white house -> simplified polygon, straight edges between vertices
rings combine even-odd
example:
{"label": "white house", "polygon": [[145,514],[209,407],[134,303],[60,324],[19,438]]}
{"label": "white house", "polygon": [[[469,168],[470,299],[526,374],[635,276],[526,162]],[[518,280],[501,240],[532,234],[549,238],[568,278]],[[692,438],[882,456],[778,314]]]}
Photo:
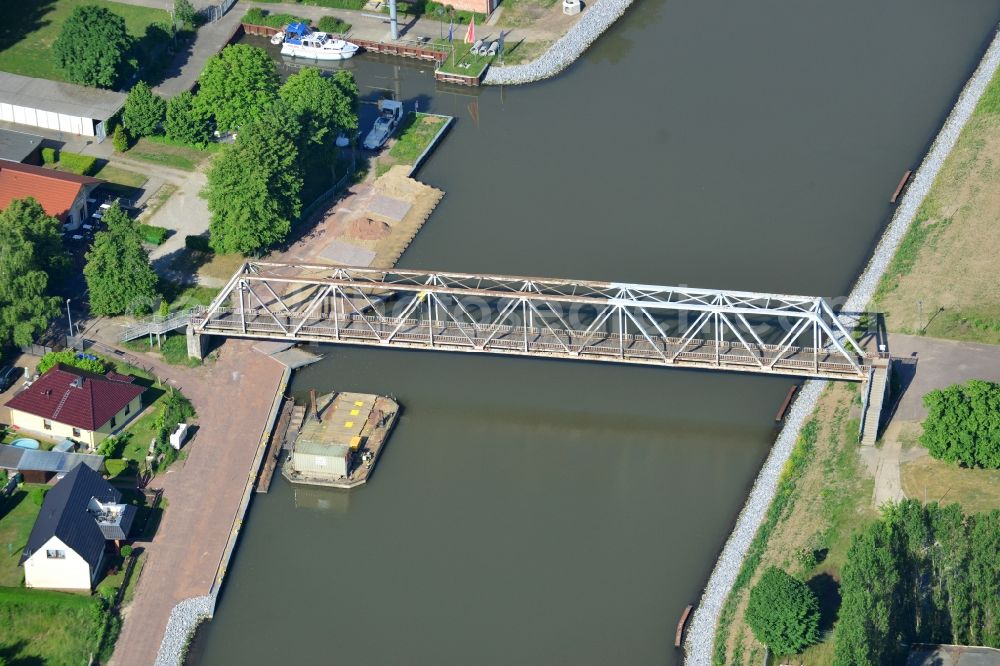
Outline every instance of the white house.
{"label": "white house", "polygon": [[46,496],[20,560],[25,572],[25,586],[35,588],[75,591],[90,591],[103,570],[106,540],[118,541],[127,538],[137,508],[121,503],[121,494],[88,466],[80,463],[52,488]]}

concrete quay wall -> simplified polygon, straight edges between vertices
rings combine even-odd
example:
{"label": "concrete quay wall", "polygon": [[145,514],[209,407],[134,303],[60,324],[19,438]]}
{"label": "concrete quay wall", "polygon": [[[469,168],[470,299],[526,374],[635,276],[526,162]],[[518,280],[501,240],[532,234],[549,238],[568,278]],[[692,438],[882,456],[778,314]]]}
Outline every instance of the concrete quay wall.
{"label": "concrete quay wall", "polygon": [[[814,411],[825,382],[812,380],[807,382],[791,409],[788,418],[759,474],[711,575],[693,617],[684,645],[686,666],[711,665],[715,636],[719,617],[752,542],[775,495],[780,474],[809,415]],[[892,259],[915,218],[917,212],[978,103],[1000,66],[1000,31],[994,37],[979,65],[963,89],[957,101],[931,146],[864,270],[855,283],[842,310],[849,313],[862,311],[868,306]]]}

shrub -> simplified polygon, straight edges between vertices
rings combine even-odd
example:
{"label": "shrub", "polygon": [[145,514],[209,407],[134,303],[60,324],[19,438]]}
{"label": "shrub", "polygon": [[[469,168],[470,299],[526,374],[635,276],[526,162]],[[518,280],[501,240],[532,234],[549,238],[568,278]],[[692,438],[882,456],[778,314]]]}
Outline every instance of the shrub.
{"label": "shrub", "polygon": [[272,13],[256,8],[252,8],[243,17],[242,22],[246,24],[265,26],[269,27],[282,29],[290,23],[299,22],[309,25],[311,20],[286,13]]}
{"label": "shrub", "polygon": [[128,559],[133,553],[133,547],[129,545],[123,545],[120,550],[120,554],[123,558]]}
{"label": "shrub", "polygon": [[302,0],[302,4],[316,6],[341,9],[362,10],[367,3],[367,0]]}
{"label": "shrub", "polygon": [[944,389],[931,391],[923,397],[924,404],[928,409],[928,415],[923,424],[923,432],[920,441],[934,458],[971,467],[1000,468],[1000,384],[979,380],[972,380],[963,385],[956,384]]}
{"label": "shrub", "polygon": [[38,506],[43,506],[45,496],[48,492],[48,488],[44,487],[35,487],[30,490],[29,495],[34,504]]}
{"label": "shrub", "polygon": [[96,170],[97,162],[97,158],[90,156],[64,151],[60,151],[59,162],[62,169],[80,175],[92,175]]}
{"label": "shrub", "polygon": [[353,25],[336,17],[330,16],[323,16],[318,22],[317,26],[320,31],[330,33],[342,34],[347,33]]}
{"label": "shrub", "polygon": [[116,152],[126,152],[129,148],[130,141],[127,133],[122,124],[118,124],[115,129],[112,135],[112,143],[113,147]]}
{"label": "shrub", "polygon": [[57,154],[55,149],[50,147],[44,147],[41,151],[42,160],[44,164],[54,164],[57,160]]}
{"label": "shrub", "polygon": [[197,14],[192,4],[187,0],[174,0],[174,16],[176,20],[184,24],[186,28],[191,29],[195,28],[197,23]]}
{"label": "shrub", "polygon": [[746,620],[755,636],[777,655],[788,655],[797,653],[818,640],[819,610],[818,600],[810,588],[781,569],[772,566],[765,570],[759,581],[751,590],[746,611]]}
{"label": "shrub", "polygon": [[207,253],[212,253],[213,251],[210,245],[209,238],[201,235],[189,235],[185,237],[185,247],[190,250]]}
{"label": "shrub", "polygon": [[88,354],[81,354],[71,349],[67,349],[59,352],[50,352],[44,355],[39,361],[37,365],[37,372],[42,375],[51,368],[60,363],[98,374],[105,374],[108,369],[106,363],[100,359]]}
{"label": "shrub", "polygon": [[169,229],[153,225],[139,223],[138,228],[139,232],[143,240],[148,243],[155,245],[161,245],[166,239],[169,233]]}

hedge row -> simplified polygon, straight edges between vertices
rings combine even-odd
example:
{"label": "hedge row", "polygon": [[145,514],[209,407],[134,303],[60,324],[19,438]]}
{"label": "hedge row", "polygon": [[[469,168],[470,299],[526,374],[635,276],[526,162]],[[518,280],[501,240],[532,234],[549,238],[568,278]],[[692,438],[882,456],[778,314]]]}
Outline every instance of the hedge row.
{"label": "hedge row", "polygon": [[151,244],[160,245],[166,240],[169,230],[165,228],[153,225],[139,223],[138,228],[139,232],[144,241]]}
{"label": "hedge row", "polygon": [[290,14],[282,13],[271,13],[255,7],[246,12],[242,20],[245,24],[265,26],[280,29],[284,29],[289,23],[300,22],[310,25],[310,19],[299,17]]}

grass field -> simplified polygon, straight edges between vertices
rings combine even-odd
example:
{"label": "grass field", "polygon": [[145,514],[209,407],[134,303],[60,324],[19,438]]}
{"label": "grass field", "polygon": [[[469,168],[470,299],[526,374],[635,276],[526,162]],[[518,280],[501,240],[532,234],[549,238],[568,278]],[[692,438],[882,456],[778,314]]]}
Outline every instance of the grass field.
{"label": "grass field", "polygon": [[862,468],[858,455],[857,386],[831,383],[821,398],[813,419],[815,430],[809,447],[801,440],[783,476],[782,485],[791,489],[782,506],[769,510],[765,538],[761,539],[764,527],[751,548],[759,556],[749,559],[738,579],[745,581],[727,600],[717,638],[716,663],[737,664],[763,664],[765,649],[753,636],[743,619],[749,590],[766,567],[775,565],[805,580],[817,593],[821,600],[823,641],[788,663],[829,664],[832,658],[832,625],[836,615],[837,580],[854,532],[877,516],[871,501],[873,482]]}
{"label": "grass field", "polygon": [[19,490],[9,497],[0,500],[0,587],[19,587],[23,580],[23,569],[18,565],[23,549],[26,544],[35,520],[41,508],[29,497],[27,490]]}
{"label": "grass field", "polygon": [[105,632],[106,617],[102,610],[100,600],[94,597],[54,592],[13,588],[0,588],[0,653],[8,664],[86,664],[99,652],[101,639]]}
{"label": "grass field", "polygon": [[960,503],[966,513],[985,512],[1000,508],[1000,470],[962,468],[927,456],[913,461],[903,463],[900,468],[903,492],[909,497],[920,500],[937,501],[942,504]]}
{"label": "grass field", "polygon": [[124,18],[129,34],[138,39],[144,36],[148,27],[153,24],[170,25],[170,15],[164,9],[153,9],[103,0],[21,0],[16,3],[18,9],[4,11],[4,19],[0,23],[0,70],[28,76],[62,81],[66,80],[62,70],[51,53],[52,46],[59,34],[62,24],[78,5],[98,5],[109,9]]}
{"label": "grass field", "polygon": [[212,148],[202,149],[191,146],[173,143],[163,137],[146,137],[139,140],[125,155],[131,158],[182,170],[189,171],[195,170],[221,148],[221,144],[211,144]]}
{"label": "grass field", "polygon": [[1000,78],[999,74],[992,82],[918,212],[916,219],[893,260],[874,300],[872,309],[885,312],[888,327],[892,332],[921,333],[935,337],[1000,344],[1000,280],[996,280],[996,258],[1000,252],[1000,229],[995,221],[1000,217],[1000,115]]}

